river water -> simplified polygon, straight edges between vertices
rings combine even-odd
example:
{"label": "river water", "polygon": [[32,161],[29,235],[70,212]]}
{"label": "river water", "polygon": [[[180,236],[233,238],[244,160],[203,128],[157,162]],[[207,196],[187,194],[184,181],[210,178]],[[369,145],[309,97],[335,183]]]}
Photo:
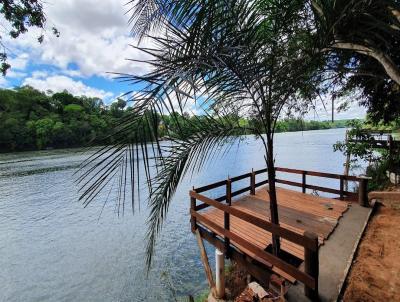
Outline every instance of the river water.
{"label": "river water", "polygon": [[[184,180],[174,198],[158,245],[153,268],[147,276],[144,257],[147,209],[143,200],[140,212],[118,217],[111,203],[101,212],[102,202],[94,203],[85,209],[78,201],[77,187],[74,183],[73,173],[86,156],[79,150],[62,150],[0,154],[0,301],[171,301],[176,296],[199,293],[207,287],[195,238],[190,232],[188,191],[192,185],[199,186],[256,169],[264,168],[262,143],[249,138],[236,147],[232,148],[223,158],[216,159],[193,178]],[[332,146],[336,141],[344,139],[345,129],[325,130],[276,134],[275,142],[276,166],[339,173],[343,173],[344,156],[340,153],[334,153]],[[213,261],[213,249],[207,245],[210,261]],[[328,180],[323,180],[314,184],[328,184]],[[337,187],[337,182],[329,183]]]}

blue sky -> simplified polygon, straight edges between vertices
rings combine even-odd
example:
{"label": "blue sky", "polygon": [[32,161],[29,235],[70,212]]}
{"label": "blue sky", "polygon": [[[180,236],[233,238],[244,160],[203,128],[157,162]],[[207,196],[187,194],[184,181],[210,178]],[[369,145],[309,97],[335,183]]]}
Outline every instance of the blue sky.
{"label": "blue sky", "polygon": [[[60,91],[65,89],[76,95],[87,95],[101,97],[108,103],[112,101],[121,94],[136,88],[120,82],[114,79],[113,72],[142,74],[149,69],[143,64],[127,61],[126,58],[143,58],[143,54],[129,45],[138,43],[130,35],[130,29],[128,23],[128,17],[125,13],[128,7],[123,4],[128,1],[122,0],[104,0],[100,1],[90,0],[50,0],[45,2],[45,9],[48,29],[44,31],[45,39],[42,44],[37,43],[37,38],[42,32],[38,30],[32,30],[15,40],[4,37],[4,42],[7,46],[12,67],[7,76],[0,80],[1,87],[11,87],[23,85],[30,85],[40,90]],[[61,33],[59,39],[52,34],[51,29],[54,25]]]}
{"label": "blue sky", "polygon": [[[142,74],[148,71],[149,67],[142,63],[134,62],[125,59],[145,59],[145,54],[130,46],[138,44],[136,40],[130,36],[130,29],[128,22],[126,0],[46,0],[45,5],[48,29],[44,31],[45,37],[43,44],[37,43],[37,38],[42,32],[38,30],[32,30],[15,40],[8,38],[3,34],[4,42],[9,50],[11,69],[5,78],[0,78],[0,87],[7,88],[23,85],[29,85],[43,91],[50,90],[54,92],[66,90],[75,95],[83,95],[99,97],[109,104],[120,95],[129,91],[140,89],[117,81],[111,73],[115,72],[119,73]],[[365,110],[353,102],[351,106],[346,112],[336,114],[337,118],[356,118],[365,116]],[[323,105],[319,104],[315,112],[310,113],[306,118],[310,119],[321,120],[329,119],[331,113],[326,110]],[[60,32],[60,38],[55,37],[50,31],[54,25]],[[145,40],[142,44],[150,43]]]}

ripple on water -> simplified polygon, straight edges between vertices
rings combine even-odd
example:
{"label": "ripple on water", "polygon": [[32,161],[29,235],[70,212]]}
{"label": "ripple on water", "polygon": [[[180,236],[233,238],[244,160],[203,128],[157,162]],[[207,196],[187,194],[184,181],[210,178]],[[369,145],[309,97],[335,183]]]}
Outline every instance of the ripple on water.
{"label": "ripple on water", "polygon": [[[118,218],[114,211],[113,203],[109,202],[98,219],[106,195],[101,195],[98,202],[85,209],[77,200],[78,196],[73,174],[86,156],[77,150],[68,150],[0,155],[0,267],[1,301],[172,301],[172,292],[168,282],[175,284],[178,296],[198,292],[207,286],[195,238],[190,231],[188,212],[189,202],[187,193],[192,185],[199,186],[231,176],[248,172],[252,168],[259,169],[264,167],[263,152],[260,143],[249,139],[248,143],[242,144],[239,148],[232,148],[224,159],[218,159],[191,179],[186,179],[179,188],[172,203],[157,249],[153,268],[147,279],[144,258],[147,210],[145,204],[146,196],[142,196],[142,207],[133,218],[130,213]],[[340,153],[333,153],[332,144],[344,138],[344,129],[334,130],[277,134],[275,148],[277,165],[341,173],[344,159]],[[210,261],[215,261],[212,247],[207,245]]]}

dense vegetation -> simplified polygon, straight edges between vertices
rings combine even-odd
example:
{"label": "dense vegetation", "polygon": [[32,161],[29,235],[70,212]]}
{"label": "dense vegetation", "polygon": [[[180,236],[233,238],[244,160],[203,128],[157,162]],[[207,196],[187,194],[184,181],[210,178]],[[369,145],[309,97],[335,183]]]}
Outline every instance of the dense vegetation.
{"label": "dense vegetation", "polygon": [[[21,87],[13,90],[9,89],[0,89],[0,151],[35,150],[49,148],[77,147],[92,144],[103,144],[112,141],[112,129],[131,109],[126,106],[126,102],[120,99],[107,107],[101,99],[82,96],[78,97],[65,92],[50,94],[43,93],[30,87]],[[324,129],[335,127],[345,127],[347,121],[338,121],[333,124],[329,122],[307,121],[299,119],[286,119],[277,122],[277,132]],[[165,128],[177,130],[177,123],[183,125],[188,136],[192,133],[197,121],[203,117],[196,116],[188,117],[190,122],[180,115],[176,114],[172,116],[165,116],[158,121],[159,136],[166,136]],[[245,125],[251,123],[243,118],[241,123]]]}
{"label": "dense vegetation", "polygon": [[[390,132],[397,140],[398,131],[400,128],[400,118],[390,123],[384,123],[383,121],[377,125],[375,123],[371,123],[371,119],[368,115],[366,121],[352,121],[347,124],[351,128],[348,133],[348,140],[337,142],[334,146],[334,150],[342,152],[345,155],[350,156],[350,160],[349,165],[350,169],[359,167],[360,160],[363,161],[368,162],[368,166],[366,170],[366,175],[372,178],[368,183],[369,190],[381,190],[388,186],[390,182],[387,176],[387,171],[399,173],[400,171],[400,150],[397,148],[377,148],[374,143],[376,138],[374,134],[379,133]],[[359,141],[354,141],[355,138]]]}
{"label": "dense vegetation", "polygon": [[124,113],[122,109],[126,105],[124,101],[118,101],[106,107],[100,99],[87,97],[77,97],[65,92],[49,95],[29,87],[22,87],[14,90],[6,89],[0,89],[0,150],[5,151],[41,149],[51,147],[57,148],[81,146],[91,142],[99,142],[109,133],[110,129]]}

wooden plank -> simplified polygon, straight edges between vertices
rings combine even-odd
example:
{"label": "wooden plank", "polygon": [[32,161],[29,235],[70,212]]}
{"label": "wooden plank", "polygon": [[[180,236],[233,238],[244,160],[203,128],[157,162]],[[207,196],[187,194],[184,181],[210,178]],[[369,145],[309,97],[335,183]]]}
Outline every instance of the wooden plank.
{"label": "wooden plank", "polygon": [[[311,276],[316,280],[315,284],[315,288],[312,289],[307,286],[305,286],[305,295],[313,301],[318,301],[318,288],[319,266],[319,259],[318,252],[313,251],[308,249],[305,249],[305,272]],[[318,244],[318,239],[316,235],[317,234],[306,232],[305,235],[306,237],[311,239],[314,240],[316,245]]]}
{"label": "wooden plank", "polygon": [[235,182],[243,179],[251,177],[251,173],[248,173],[238,176],[230,178],[231,182]]}
{"label": "wooden plank", "polygon": [[[301,229],[308,230],[313,230],[322,235],[326,239],[336,225],[336,220],[334,223],[329,221],[318,221],[318,216],[305,212],[300,212],[290,208],[283,207],[278,205],[278,212],[279,210],[280,221],[291,225]],[[246,205],[246,209],[250,211],[252,215],[254,215],[257,217],[270,217],[268,210],[269,201],[265,207],[257,207],[260,203],[256,204],[252,204]],[[239,208],[237,204],[235,204],[235,208]],[[244,210],[242,207],[240,210]]]}
{"label": "wooden plank", "polygon": [[268,180],[263,180],[265,181],[261,181],[255,184],[255,187],[258,187],[264,185],[268,183]]}
{"label": "wooden plank", "polygon": [[230,231],[226,230],[210,220],[209,220],[199,213],[191,210],[191,215],[195,216],[198,221],[206,226],[208,225],[214,229],[220,234],[229,238],[233,241],[249,250],[251,252],[255,254],[260,258],[283,270],[304,284],[313,289],[315,289],[315,279],[291,265],[285,262],[279,258],[271,254],[266,252],[253,244],[248,242],[239,236],[235,234]]}
{"label": "wooden plank", "polygon": [[263,169],[262,169],[254,171],[254,172],[256,175],[264,173],[268,172],[267,171],[267,169],[265,168]]}
{"label": "wooden plank", "polygon": [[236,196],[244,193],[251,190],[251,186],[248,186],[244,188],[233,192],[231,193],[231,197],[235,197]]}
{"label": "wooden plank", "polygon": [[[278,199],[278,205],[281,217],[288,217],[281,222],[305,229],[303,224],[297,222],[299,216],[304,216],[302,219],[305,225],[309,225],[309,231],[316,231],[311,228],[315,227],[314,221],[318,224],[325,224],[330,227],[326,231],[325,238],[331,232],[332,232],[338,220],[347,209],[347,203],[344,203],[329,199],[322,198],[291,191],[295,195],[281,195],[289,190],[279,188],[277,191]],[[265,190],[262,194],[258,191],[256,196],[246,196],[233,203],[233,206],[252,215],[265,219],[269,217],[268,195]],[[309,201],[302,199],[295,200],[303,196],[309,198],[312,198]],[[329,202],[328,206],[332,206],[332,210],[327,210],[325,202]],[[316,203],[315,200],[320,200],[324,201],[321,203]]]}
{"label": "wooden plank", "polygon": [[320,177],[327,178],[340,179],[341,176],[350,181],[357,181],[360,179],[356,176],[349,176],[338,174],[322,172],[311,171],[305,170],[292,169],[288,168],[276,167],[276,171],[288,173],[297,174],[303,174],[305,171],[307,175]]}
{"label": "wooden plank", "polygon": [[[317,215],[321,215],[337,219],[342,215],[342,213],[348,209],[348,203],[344,202],[339,202],[333,199],[310,195],[311,194],[304,194],[287,189],[281,188],[277,188],[278,205],[289,207],[301,211],[311,213]],[[256,196],[246,196],[238,200],[235,204],[237,204],[249,198],[258,198],[261,202],[269,201],[269,195],[265,188],[263,188],[256,191]],[[329,205],[333,208],[330,210],[326,210],[326,205]]]}
{"label": "wooden plank", "polygon": [[202,201],[214,207],[246,221],[281,237],[305,247],[306,246],[309,248],[314,248],[313,242],[308,240],[303,236],[296,233],[280,227],[276,225],[266,221],[244,212],[239,210],[234,207],[229,207],[209,198],[208,198],[193,191],[191,191],[190,196]]}
{"label": "wooden plank", "polygon": [[215,282],[214,282],[212,273],[211,269],[209,265],[208,257],[203,243],[201,235],[199,231],[200,230],[195,230],[198,245],[200,250],[201,260],[202,260],[207,279],[211,291],[215,292]]}
{"label": "wooden plank", "polygon": [[225,186],[226,184],[226,180],[222,180],[224,181],[215,182],[215,183],[204,186],[194,189],[197,193],[199,193],[213,189],[217,188],[218,187]]}
{"label": "wooden plank", "polygon": [[[271,243],[271,233],[264,230],[234,217],[232,217],[231,224],[231,231],[239,235],[247,240],[264,249]],[[286,251],[292,254],[301,259],[303,259],[304,255],[304,248],[283,238],[282,243],[282,248]],[[203,214],[207,218],[222,226],[223,224],[222,212],[218,210],[221,213],[217,213],[217,211],[209,211]]]}
{"label": "wooden plank", "polygon": [[[232,183],[230,179],[228,179],[226,185],[226,202],[228,206],[231,206],[232,198]],[[224,229],[229,231],[230,229],[230,215],[228,212],[224,212]],[[230,238],[225,236],[225,244],[226,250],[229,250],[230,242]]]}
{"label": "wooden plank", "polygon": [[341,194],[350,196],[357,195],[357,193],[341,190],[335,189],[319,186],[307,184],[305,184],[297,182],[280,179],[276,179],[276,182],[292,186],[299,187],[305,188],[312,189],[318,191],[330,193],[334,194],[341,195]]}

